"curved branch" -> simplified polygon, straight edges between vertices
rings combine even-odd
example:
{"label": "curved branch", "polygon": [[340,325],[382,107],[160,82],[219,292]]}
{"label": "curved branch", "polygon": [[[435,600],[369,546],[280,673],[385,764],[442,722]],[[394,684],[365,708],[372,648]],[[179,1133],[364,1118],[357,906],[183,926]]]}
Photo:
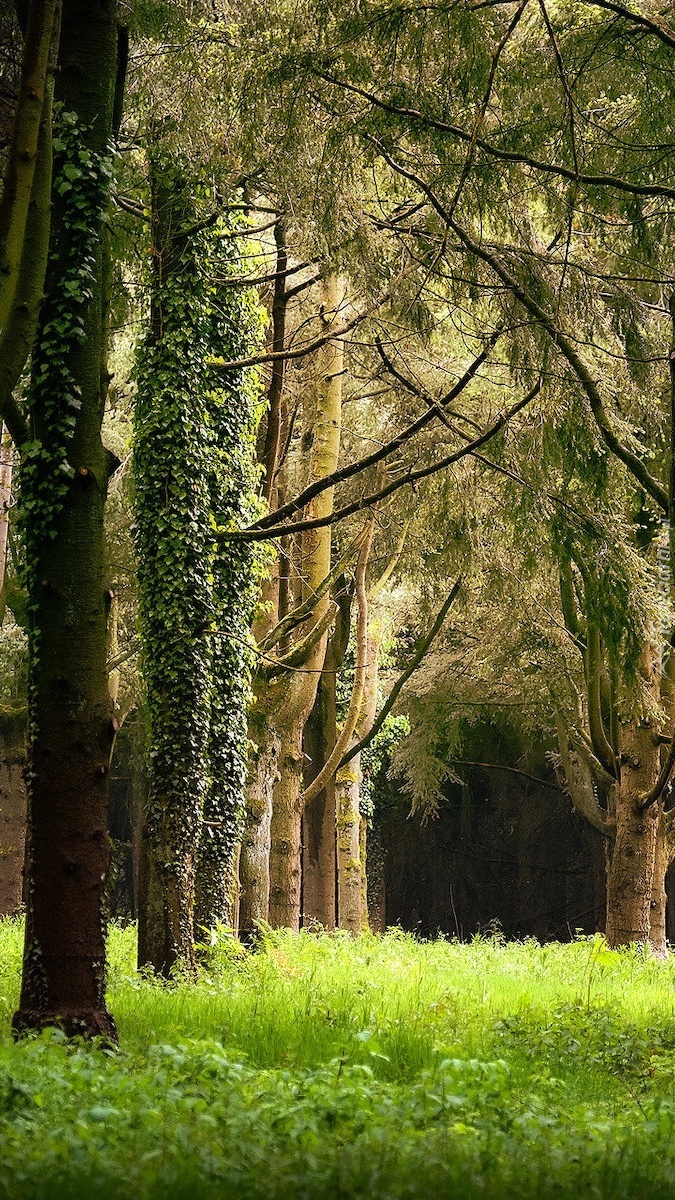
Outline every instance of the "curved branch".
{"label": "curved branch", "polygon": [[597,384],[567,335],[556,323],[555,319],[528,293],[497,255],[475,241],[467,231],[455,221],[430,187],[416,174],[395,161],[378,140],[366,135],[394,171],[414,183],[427,197],[437,213],[472,254],[488,265],[525,309],[548,334],[554,344],[568,361],[586,394],[592,414],[600,433],[610,450],[622,461],[664,512],[668,513],[668,493],[648,470],[642,460],[620,441],[611,428]]}
{"label": "curved branch", "polygon": [[301,641],[296,644],[285,656],[277,659],[263,657],[265,673],[271,676],[279,673],[287,669],[293,669],[303,666],[312,651],[318,643],[335,618],[339,607],[332,601],[326,611]]}
{"label": "curved branch", "polygon": [[368,642],[368,603],[365,580],[365,574],[374,534],[374,518],[370,518],[367,534],[361,549],[355,578],[357,606],[356,647],[356,660],[353,686],[347,716],[329,756],[319,773],[301,796],[300,803],[306,805],[315,799],[341,764],[341,756],[352,737],[359,721],[366,682]]}
{"label": "curved branch", "polygon": [[[675,188],[654,184],[636,184],[609,174],[590,174],[573,170],[562,165],[547,163],[524,153],[503,150],[481,137],[477,137],[474,142],[477,147],[497,160],[527,166],[536,171],[554,175],[587,186],[608,187],[631,195],[644,196],[657,196],[675,200]],[[420,123],[429,128],[451,134],[460,141],[471,142],[472,134],[462,127],[435,119],[415,109],[395,105],[380,98],[364,89],[315,70],[314,74],[325,81],[362,97],[379,109]],[[596,4],[600,0],[590,0]]]}
{"label": "curved branch", "polygon": [[[497,331],[490,338],[486,346],[447,394],[438,401],[431,404],[419,418],[378,450],[320,480],[316,481],[303,490],[297,497],[255,522],[251,529],[264,529],[274,525],[304,508],[314,497],[376,464],[396,451],[438,415],[438,409],[445,407],[459,395],[473,378],[480,367],[485,361],[499,338],[501,331]],[[408,390],[421,397],[423,393],[406,379],[388,362],[378,338],[376,345],[389,370]]]}
{"label": "curved branch", "polygon": [[313,614],[317,601],[327,593],[335,580],[341,575],[345,567],[362,542],[365,532],[365,526],[350,545],[347,550],[324,579],[302,603],[298,605],[271,630],[260,643],[260,650],[267,652],[305,620]]}
{"label": "curved branch", "polygon": [[460,589],[462,582],[461,577],[455,583],[435,619],[428,633],[418,643],[410,663],[398,678],[391,691],[388,698],[367,734],[344,755],[338,765],[338,769],[342,768],[367,746],[379,731],[394,705],[404,685],[418,667],[441,628],[446,616],[454,601]]}
{"label": "curved branch", "polygon": [[670,744],[669,752],[662,767],[654,787],[640,799],[640,808],[644,811],[660,800],[670,779],[672,772],[675,767],[675,733]]}
{"label": "curved branch", "polygon": [[541,389],[542,383],[540,378],[522,400],[500,415],[492,425],[478,437],[443,459],[415,471],[409,469],[403,477],[393,481],[381,489],[325,516],[260,530],[252,526],[248,529],[222,531],[217,535],[220,541],[253,541],[269,539],[300,531],[318,528],[335,523],[386,498],[400,488],[432,475],[467,456],[496,436],[512,417],[534,399]]}
{"label": "curved branch", "polygon": [[675,35],[666,25],[652,20],[643,14],[635,13],[624,6],[611,0],[585,0],[595,6],[614,13],[620,17],[644,28],[671,49],[675,49]]}

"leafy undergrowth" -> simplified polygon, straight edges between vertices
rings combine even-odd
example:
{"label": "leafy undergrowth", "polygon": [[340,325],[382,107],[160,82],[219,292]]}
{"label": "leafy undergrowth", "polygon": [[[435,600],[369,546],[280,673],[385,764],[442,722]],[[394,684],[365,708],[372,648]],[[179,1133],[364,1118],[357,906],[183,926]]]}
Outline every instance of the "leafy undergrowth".
{"label": "leafy undergrowth", "polygon": [[14,1046],[8,1025],[18,992],[21,927],[0,922],[0,1195],[16,1200],[83,1196],[280,1198],[361,1197],[375,1200],[453,1196],[468,1198],[593,1197],[675,1199],[675,966],[637,952],[611,953],[597,939],[569,945],[505,944],[494,938],[465,944],[421,943],[394,931],[385,938],[270,934],[257,954],[246,952],[224,934],[213,948],[199,985],[177,979],[167,987],[134,972],[134,929],[112,929],[110,940],[110,1002],[120,1029],[121,1051],[65,1043],[57,1031]]}

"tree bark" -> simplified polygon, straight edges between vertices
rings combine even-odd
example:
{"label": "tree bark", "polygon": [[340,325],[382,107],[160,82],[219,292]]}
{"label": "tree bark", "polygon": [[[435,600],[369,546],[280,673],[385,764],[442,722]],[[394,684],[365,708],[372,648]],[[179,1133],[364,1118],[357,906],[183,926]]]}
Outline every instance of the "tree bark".
{"label": "tree bark", "polygon": [[[280,777],[275,788],[271,828],[270,881],[270,925],[299,929],[301,888],[302,751],[303,729],[313,706],[320,672],[324,664],[327,636],[325,632],[307,657],[301,671],[294,672],[284,685],[285,700],[278,710],[277,725],[281,739]],[[337,468],[340,440],[344,344],[342,338],[327,340],[321,352],[320,381],[309,449],[309,477],[312,482],[332,473]],[[301,573],[303,582],[303,600],[311,595],[331,571],[331,538],[330,527],[310,531],[303,536]],[[339,321],[338,313],[343,297],[343,289],[337,277],[329,277],[324,286],[324,308],[329,321]],[[322,517],[333,510],[333,491],[332,487],[314,499],[309,506],[310,515]],[[323,595],[316,606],[311,623],[315,626],[324,618],[330,605],[329,595]]]}
{"label": "tree bark", "polygon": [[649,941],[654,954],[664,959],[667,955],[666,920],[667,898],[665,884],[666,873],[675,853],[669,829],[668,816],[660,811],[656,839],[650,909],[650,924]]}
{"label": "tree bark", "polygon": [[[107,380],[105,365],[106,319],[104,231],[100,211],[87,215],[96,236],[92,285],[82,308],[85,335],[69,349],[67,368],[79,390],[80,406],[68,447],[69,481],[51,528],[32,528],[29,563],[31,608],[29,722],[29,798],[25,944],[20,1005],[14,1019],[15,1033],[57,1023],[70,1035],[116,1037],[115,1026],[105,1004],[105,931],[103,896],[109,860],[107,781],[112,729],[106,658],[107,593],[104,571],[104,511],[110,458],[100,439]],[[113,130],[113,105],[117,79],[118,15],[115,0],[104,0],[94,8],[83,0],[66,0],[63,17],[56,93],[66,112],[75,114],[86,146],[94,155],[105,155]],[[53,259],[46,285],[46,302],[37,344],[39,351],[52,297],[57,294],[72,254],[71,232],[63,223],[63,202],[56,199],[52,224]],[[33,413],[35,437],[47,448],[53,435],[50,415],[36,403]],[[41,478],[38,470],[26,483],[38,504],[53,475]]]}
{"label": "tree bark", "polygon": [[57,33],[61,7],[60,0],[33,0],[29,5],[20,84],[12,138],[0,203],[0,273],[2,280],[0,291],[0,328],[5,326],[13,304],[24,246],[34,175],[38,169],[38,145],[44,105],[50,86],[48,70],[53,37]]}
{"label": "tree bark", "polygon": [[11,915],[19,911],[22,903],[22,876],[26,829],[26,789],[24,777],[26,757],[25,753],[26,713],[24,708],[4,713],[0,722],[0,846],[0,917]]}
{"label": "tree bark", "polygon": [[644,811],[640,797],[652,787],[659,774],[659,753],[651,726],[632,723],[624,728],[624,746],[620,780],[615,789],[616,835],[607,877],[607,910],[606,937],[610,946],[617,947],[634,943],[647,943],[650,938],[652,888],[660,812],[658,803]]}
{"label": "tree bark", "polygon": [[269,919],[270,878],[269,874],[270,834],[274,786],[277,773],[280,745],[277,733],[262,713],[254,708],[250,716],[249,730],[252,746],[249,756],[246,817],[240,852],[239,867],[240,898],[239,903],[239,938],[248,945],[254,940],[260,922],[267,923]]}
{"label": "tree bark", "polygon": [[[335,780],[328,780],[321,792],[304,809],[302,821],[302,927],[319,927],[332,930],[336,921]],[[305,760],[302,786],[307,787],[321,770],[335,741],[336,731],[335,678],[336,662],[333,646],[334,638],[330,638],[324,666],[318,687],[315,703],[304,730],[303,745]]]}
{"label": "tree bark", "polygon": [[360,851],[360,814],[359,803],[361,774],[359,753],[349,763],[338,771],[335,784],[336,800],[336,809],[338,893],[338,926],[354,935],[361,932],[363,923],[362,902],[362,867]]}

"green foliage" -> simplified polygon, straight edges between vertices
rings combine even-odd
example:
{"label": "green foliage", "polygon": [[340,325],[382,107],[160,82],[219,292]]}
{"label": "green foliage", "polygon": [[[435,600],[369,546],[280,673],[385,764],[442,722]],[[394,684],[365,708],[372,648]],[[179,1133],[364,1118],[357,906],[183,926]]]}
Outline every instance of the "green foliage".
{"label": "green foliage", "polygon": [[259,374],[248,368],[214,376],[209,363],[248,355],[261,338],[263,315],[252,291],[228,286],[228,276],[241,273],[241,254],[232,235],[236,229],[223,218],[211,219],[215,196],[170,155],[157,150],[151,167],[155,232],[151,323],[138,353],[134,467],[140,622],[143,638],[143,667],[151,726],[149,834],[161,867],[182,870],[202,835],[203,855],[222,864],[232,852],[242,814],[246,756],[246,707],[251,669],[249,628],[257,592],[259,554],[249,546],[236,543],[222,553],[216,536],[220,529],[248,522],[255,514],[254,434],[260,414]]}
{"label": "green foliage", "polygon": [[120,1022],[121,1052],[66,1043],[57,1031],[14,1046],[8,1024],[19,985],[21,923],[0,921],[0,1195],[17,1200],[104,1193],[112,1197],[212,1197],[284,1200],[289,1196],[427,1200],[443,1195],[519,1200],[596,1196],[603,1200],[642,1200],[673,1197],[675,1090],[672,988],[674,968],[639,951],[609,952],[593,938],[569,945],[505,944],[498,938],[477,938],[470,945],[442,942],[423,944],[393,929],[385,938],[268,934],[255,954],[220,935],[200,983],[160,984],[133,971],[134,929],[111,929],[111,999]]}
{"label": "green foliage", "polygon": [[411,731],[409,719],[405,714],[395,715],[389,714],[379,731],[361,754],[361,767],[363,774],[360,793],[359,806],[363,815],[372,818],[374,811],[390,801],[391,788],[387,786],[387,776],[391,763],[392,754],[395,748]]}

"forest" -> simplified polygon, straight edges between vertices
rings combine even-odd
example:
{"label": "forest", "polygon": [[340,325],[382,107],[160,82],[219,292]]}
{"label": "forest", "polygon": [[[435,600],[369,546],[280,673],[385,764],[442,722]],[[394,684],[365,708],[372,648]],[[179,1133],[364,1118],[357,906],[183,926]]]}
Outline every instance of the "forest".
{"label": "forest", "polygon": [[670,0],[267,0],[3,0],[0,28],[0,1197],[302,1197],[675,1198],[675,910],[675,597],[675,225],[675,4]]}

